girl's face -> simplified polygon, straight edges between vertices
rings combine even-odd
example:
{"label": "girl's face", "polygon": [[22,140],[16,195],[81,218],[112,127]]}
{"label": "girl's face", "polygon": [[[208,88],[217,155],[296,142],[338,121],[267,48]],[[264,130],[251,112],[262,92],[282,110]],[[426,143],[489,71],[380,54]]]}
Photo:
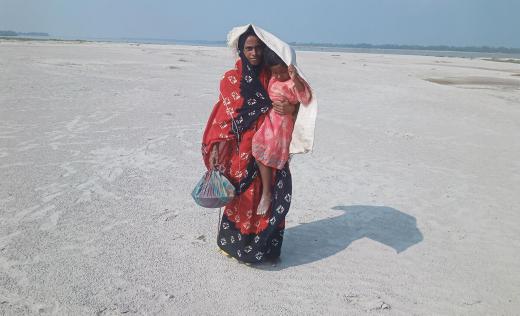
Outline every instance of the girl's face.
{"label": "girl's face", "polygon": [[277,80],[282,82],[285,81],[289,80],[290,77],[288,73],[288,67],[283,65],[275,65],[270,67],[271,72],[273,77],[275,77]]}

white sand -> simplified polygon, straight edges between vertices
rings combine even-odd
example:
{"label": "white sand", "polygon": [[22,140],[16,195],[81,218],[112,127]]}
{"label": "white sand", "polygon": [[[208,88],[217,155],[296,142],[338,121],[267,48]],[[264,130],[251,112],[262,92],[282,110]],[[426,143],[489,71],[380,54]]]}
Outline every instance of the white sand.
{"label": "white sand", "polygon": [[204,169],[199,152],[202,129],[218,94],[218,82],[222,73],[234,64],[229,51],[223,48],[95,43],[69,43],[1,41],[0,46],[0,314],[14,315],[25,314],[181,314],[208,315],[240,312],[251,314],[296,314],[481,315],[519,315],[520,303],[520,65],[458,58],[333,53],[299,52],[299,61],[319,95],[320,105],[314,154],[293,159],[294,200],[288,216],[282,259],[276,266],[267,265],[251,268],[218,254],[215,240],[218,211],[198,208],[188,195]]}

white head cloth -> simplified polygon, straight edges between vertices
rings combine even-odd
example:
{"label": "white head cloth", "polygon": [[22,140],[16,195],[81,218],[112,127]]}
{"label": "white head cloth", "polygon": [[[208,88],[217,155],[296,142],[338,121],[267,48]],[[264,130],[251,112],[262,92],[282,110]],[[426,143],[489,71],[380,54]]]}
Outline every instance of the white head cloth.
{"label": "white head cloth", "polygon": [[[290,154],[311,152],[313,148],[315,124],[317,112],[317,99],[315,91],[311,87],[312,99],[309,105],[300,105],[299,111],[297,116],[290,146]],[[289,45],[270,33],[252,24],[235,27],[229,32],[227,38],[229,47],[233,49],[238,56],[238,40],[241,34],[247,31],[250,25],[261,41],[267,45],[272,50],[288,65],[293,64],[297,70],[300,76],[310,85],[310,84],[301,70],[296,61],[296,55],[294,49]]]}

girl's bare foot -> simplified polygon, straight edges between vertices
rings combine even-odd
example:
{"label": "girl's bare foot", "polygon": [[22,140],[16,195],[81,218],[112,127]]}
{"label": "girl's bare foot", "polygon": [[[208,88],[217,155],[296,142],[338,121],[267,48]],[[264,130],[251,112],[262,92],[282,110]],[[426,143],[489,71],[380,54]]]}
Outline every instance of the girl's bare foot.
{"label": "girl's bare foot", "polygon": [[256,215],[265,215],[267,212],[271,204],[271,194],[263,194],[258,205],[256,213],[258,214]]}

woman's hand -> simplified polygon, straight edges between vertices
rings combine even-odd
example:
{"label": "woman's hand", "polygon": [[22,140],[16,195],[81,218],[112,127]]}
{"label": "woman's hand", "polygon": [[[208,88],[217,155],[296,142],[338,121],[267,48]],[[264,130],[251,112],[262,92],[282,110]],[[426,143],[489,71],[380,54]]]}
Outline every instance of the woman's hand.
{"label": "woman's hand", "polygon": [[219,145],[220,144],[216,143],[212,146],[209,157],[209,168],[213,170],[218,163],[219,149]]}
{"label": "woman's hand", "polygon": [[283,101],[274,101],[273,104],[273,110],[277,113],[281,115],[287,115],[295,113],[296,105],[291,104],[286,100]]}

